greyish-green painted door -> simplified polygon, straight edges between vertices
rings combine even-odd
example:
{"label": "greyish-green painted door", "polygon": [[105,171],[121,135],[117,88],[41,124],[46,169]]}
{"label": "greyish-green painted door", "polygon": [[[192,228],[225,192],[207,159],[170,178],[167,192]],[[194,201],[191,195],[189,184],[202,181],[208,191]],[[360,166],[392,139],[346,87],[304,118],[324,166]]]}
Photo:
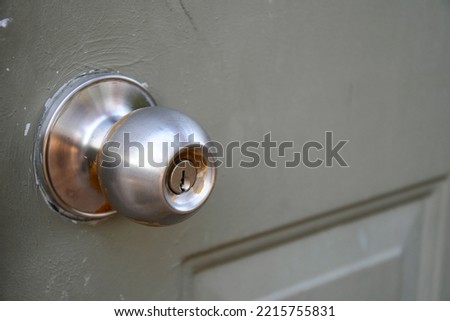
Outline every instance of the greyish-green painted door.
{"label": "greyish-green painted door", "polygon": [[[134,300],[167,299],[450,299],[449,193],[450,141],[450,2],[446,0],[370,0],[310,1],[279,0],[217,1],[181,0],[122,2],[118,1],[7,1],[0,3],[0,119],[1,149],[0,298],[36,300],[83,299]],[[332,131],[336,140],[348,140],[341,153],[350,166],[271,168],[261,165],[253,169],[238,168],[236,157],[233,168],[219,167],[216,187],[208,203],[190,220],[168,228],[149,228],[119,217],[97,226],[74,224],[49,210],[36,187],[31,157],[35,135],[44,104],[54,91],[79,73],[106,67],[149,84],[157,103],[186,112],[201,123],[213,139],[225,143],[235,140],[261,140],[268,131],[276,141],[293,141],[297,147],[312,139],[323,143],[326,131]]]}

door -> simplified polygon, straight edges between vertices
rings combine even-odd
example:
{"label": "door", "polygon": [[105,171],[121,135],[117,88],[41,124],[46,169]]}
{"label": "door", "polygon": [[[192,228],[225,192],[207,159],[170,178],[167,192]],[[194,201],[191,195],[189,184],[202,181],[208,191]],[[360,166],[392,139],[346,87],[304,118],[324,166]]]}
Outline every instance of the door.
{"label": "door", "polygon": [[[3,1],[0,7],[1,72],[0,105],[1,161],[0,298],[12,300],[83,300],[319,299],[450,299],[449,141],[450,137],[450,3],[446,1],[352,1],[293,1],[289,0],[241,1],[162,0],[133,2],[85,1],[62,3],[50,1]],[[244,156],[234,153],[231,166],[220,166],[214,192],[198,214],[183,223],[163,228],[147,227],[118,216],[95,226],[71,222],[49,209],[37,188],[31,159],[36,132],[46,100],[65,82],[81,73],[98,68],[108,68],[147,83],[158,105],[174,107],[198,120],[213,139],[225,145],[233,141],[261,141],[268,132],[275,142],[291,141],[295,146],[284,155],[273,156],[278,165],[272,168],[262,163],[251,169],[238,166]],[[319,142],[325,149],[309,148],[308,162],[325,157],[327,131],[333,134],[332,146],[347,141],[338,152],[348,166],[343,166],[334,157],[330,165],[285,167],[283,160],[289,159],[308,142]]]}

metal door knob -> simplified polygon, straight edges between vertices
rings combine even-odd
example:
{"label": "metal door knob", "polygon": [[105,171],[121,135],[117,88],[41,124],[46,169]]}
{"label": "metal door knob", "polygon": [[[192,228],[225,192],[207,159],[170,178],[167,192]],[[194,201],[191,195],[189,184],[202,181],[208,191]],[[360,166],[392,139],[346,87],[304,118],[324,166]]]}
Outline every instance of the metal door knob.
{"label": "metal door knob", "polygon": [[216,171],[207,147],[208,135],[201,126],[187,115],[169,108],[155,106],[155,102],[143,85],[136,81],[115,73],[89,73],[73,80],[62,88],[47,102],[35,145],[34,158],[37,180],[44,197],[53,209],[74,220],[95,221],[110,217],[117,213],[143,224],[157,226],[174,224],[191,216],[206,202],[214,186]]}

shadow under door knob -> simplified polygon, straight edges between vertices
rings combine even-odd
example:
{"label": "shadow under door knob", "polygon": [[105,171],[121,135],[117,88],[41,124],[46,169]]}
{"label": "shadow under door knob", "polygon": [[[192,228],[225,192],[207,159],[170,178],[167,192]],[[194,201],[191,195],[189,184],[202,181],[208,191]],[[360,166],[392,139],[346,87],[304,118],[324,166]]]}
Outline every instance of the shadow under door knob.
{"label": "shadow under door knob", "polygon": [[89,73],[74,79],[63,87],[47,102],[35,145],[34,158],[37,179],[44,198],[53,209],[74,220],[93,221],[107,218],[117,213],[143,224],[157,226],[174,224],[191,216],[204,204],[213,189],[216,173],[212,158],[207,149],[208,135],[200,125],[188,116],[170,108],[158,107],[144,86],[137,81],[115,73]]}

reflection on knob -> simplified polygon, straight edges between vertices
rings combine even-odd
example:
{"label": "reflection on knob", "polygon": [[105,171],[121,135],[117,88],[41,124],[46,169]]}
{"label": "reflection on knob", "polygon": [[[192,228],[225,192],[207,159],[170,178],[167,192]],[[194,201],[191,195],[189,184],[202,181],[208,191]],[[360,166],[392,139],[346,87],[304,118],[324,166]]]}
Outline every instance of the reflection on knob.
{"label": "reflection on knob", "polygon": [[207,200],[215,184],[216,170],[207,147],[209,137],[202,127],[187,115],[170,108],[156,107],[153,99],[143,85],[129,78],[113,73],[89,73],[72,80],[57,92],[47,103],[35,145],[34,158],[36,177],[43,195],[49,205],[61,214],[78,221],[98,221],[119,214],[143,224],[157,226],[173,224],[184,220],[196,212]]}

